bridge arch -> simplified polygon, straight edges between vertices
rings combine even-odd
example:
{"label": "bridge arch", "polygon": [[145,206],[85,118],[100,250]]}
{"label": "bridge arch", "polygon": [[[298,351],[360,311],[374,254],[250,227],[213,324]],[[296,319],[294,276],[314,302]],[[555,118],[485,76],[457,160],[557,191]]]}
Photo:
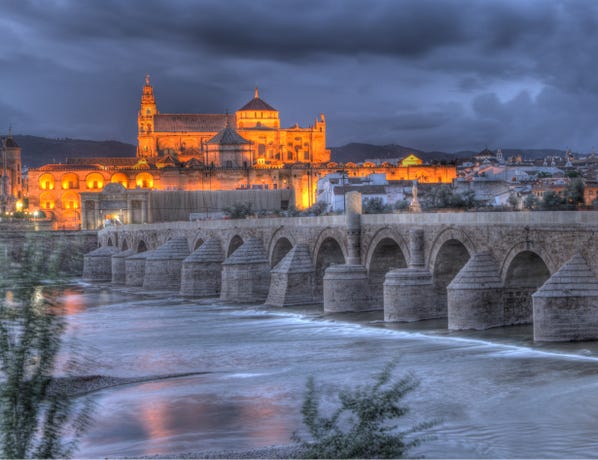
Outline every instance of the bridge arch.
{"label": "bridge arch", "polygon": [[476,252],[476,248],[471,239],[465,232],[451,227],[444,230],[437,236],[432,244],[428,259],[428,265],[433,276],[434,290],[441,306],[446,312],[447,304],[447,287],[463,267],[472,255]]}
{"label": "bridge arch", "polygon": [[204,240],[201,236],[197,235],[193,243],[193,251],[197,250],[200,246],[204,244],[205,241]]}
{"label": "bridge arch", "polygon": [[270,239],[270,243],[268,252],[269,256],[270,266],[274,268],[296,244],[295,237],[286,229],[282,227],[276,230]]}
{"label": "bridge arch", "polygon": [[114,246],[114,245],[113,241],[112,236],[110,236],[108,237],[107,246]]}
{"label": "bridge arch", "polygon": [[333,264],[345,264],[347,254],[346,249],[341,242],[345,242],[339,238],[339,232],[333,229],[327,228],[320,233],[316,242],[312,258],[315,263],[314,299],[321,302],[323,298],[323,279],[326,269]]}
{"label": "bridge arch", "polygon": [[128,250],[128,244],[127,239],[123,238],[123,241],[121,246],[121,250],[124,251]]}
{"label": "bridge arch", "polygon": [[231,256],[244,242],[243,238],[239,235],[235,234],[227,242],[225,247],[227,248],[226,252],[226,256],[227,258]]}
{"label": "bridge arch", "polygon": [[138,243],[137,246],[137,253],[139,253],[147,251],[148,249],[147,245],[145,241],[141,239]]}
{"label": "bridge arch", "polygon": [[406,267],[409,256],[408,246],[404,239],[401,235],[389,228],[386,227],[379,230],[374,236],[369,245],[366,257],[366,265],[369,280],[371,301],[374,308],[383,308],[383,285],[386,273],[392,269]]}
{"label": "bridge arch", "polygon": [[553,263],[548,253],[539,245],[535,244],[532,249],[530,242],[520,242],[511,248],[501,268],[501,275],[504,284],[503,295],[503,302],[505,314],[505,324],[525,324],[533,322],[532,294],[541,286],[542,286],[555,270],[550,268]]}

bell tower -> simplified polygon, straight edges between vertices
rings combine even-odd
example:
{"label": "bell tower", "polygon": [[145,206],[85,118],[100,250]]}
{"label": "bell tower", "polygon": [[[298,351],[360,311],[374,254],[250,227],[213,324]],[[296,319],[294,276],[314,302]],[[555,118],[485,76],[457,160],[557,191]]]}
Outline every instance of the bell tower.
{"label": "bell tower", "polygon": [[146,75],[141,98],[140,110],[138,114],[138,141],[137,158],[155,157],[157,155],[156,142],[153,135],[154,129],[154,116],[158,113],[153,91],[153,88],[150,83],[150,76]]}

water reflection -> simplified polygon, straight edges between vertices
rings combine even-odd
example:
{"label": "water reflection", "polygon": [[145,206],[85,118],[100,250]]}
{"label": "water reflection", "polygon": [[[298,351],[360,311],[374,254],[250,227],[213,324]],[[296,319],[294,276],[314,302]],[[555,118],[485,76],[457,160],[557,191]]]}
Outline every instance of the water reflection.
{"label": "water reflection", "polygon": [[131,456],[170,454],[216,448],[239,448],[288,443],[292,432],[302,429],[300,412],[306,376],[313,375],[330,389],[348,383],[362,383],[392,358],[400,355],[399,371],[413,371],[421,380],[420,389],[410,397],[413,421],[441,418],[444,423],[437,428],[437,440],[423,445],[414,454],[430,458],[553,457],[593,457],[598,449],[598,405],[591,404],[598,392],[598,343],[533,345],[529,325],[457,334],[446,331],[446,319],[399,325],[382,324],[379,312],[328,317],[312,309],[282,310],[238,307],[136,296],[128,292],[111,294],[109,304],[97,305],[93,290],[82,293],[84,308],[73,315],[81,328],[81,340],[88,346],[99,348],[98,373],[122,376],[150,376],[180,372],[208,372],[200,375],[111,388],[95,394],[100,410],[77,455],[82,457]]}

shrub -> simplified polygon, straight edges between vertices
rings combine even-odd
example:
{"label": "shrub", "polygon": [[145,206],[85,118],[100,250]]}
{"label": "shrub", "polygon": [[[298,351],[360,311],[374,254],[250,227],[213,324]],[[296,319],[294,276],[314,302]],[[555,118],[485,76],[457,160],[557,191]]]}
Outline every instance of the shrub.
{"label": "shrub", "polygon": [[251,203],[235,203],[230,206],[223,209],[225,215],[232,219],[242,219],[246,218],[252,214],[252,207]]}
{"label": "shrub", "polygon": [[[89,422],[91,407],[89,400],[76,403],[63,386],[56,385],[53,376],[65,326],[64,318],[59,307],[53,300],[55,294],[49,280],[55,280],[64,257],[60,254],[54,254],[48,257],[36,246],[26,244],[19,264],[8,261],[5,255],[0,262],[0,422],[0,454],[2,458],[59,458],[68,457],[76,447],[78,438]],[[67,374],[77,368],[78,362],[70,359],[66,368]]]}
{"label": "shrub", "polygon": [[306,387],[307,391],[302,408],[303,422],[307,427],[312,440],[307,442],[295,433],[292,439],[300,444],[303,450],[302,455],[307,458],[404,458],[409,450],[429,438],[417,435],[436,425],[436,421],[421,423],[407,429],[400,429],[397,423],[399,419],[409,413],[409,409],[401,400],[418,386],[418,381],[409,374],[397,380],[393,380],[393,371],[398,363],[394,361],[385,366],[382,372],[376,376],[373,385],[365,385],[341,390],[338,395],[338,406],[329,417],[321,415],[319,405],[320,395],[312,376],[308,379]]}

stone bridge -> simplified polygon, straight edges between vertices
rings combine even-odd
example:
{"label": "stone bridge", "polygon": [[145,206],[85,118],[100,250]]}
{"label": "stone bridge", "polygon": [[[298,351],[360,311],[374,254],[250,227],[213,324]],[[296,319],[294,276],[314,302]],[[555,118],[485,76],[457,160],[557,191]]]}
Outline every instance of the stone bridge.
{"label": "stone bridge", "polygon": [[450,329],[477,329],[534,322],[534,337],[538,340],[581,340],[598,338],[598,263],[598,246],[595,241],[598,224],[598,212],[557,212],[413,213],[373,215],[360,215],[360,205],[354,205],[342,216],[201,221],[119,226],[102,229],[98,235],[100,248],[87,255],[84,277],[91,280],[105,280],[152,289],[175,289],[189,296],[217,296],[233,302],[265,302],[272,305],[323,304],[325,312],[384,309],[385,321],[413,321],[447,316]]}

